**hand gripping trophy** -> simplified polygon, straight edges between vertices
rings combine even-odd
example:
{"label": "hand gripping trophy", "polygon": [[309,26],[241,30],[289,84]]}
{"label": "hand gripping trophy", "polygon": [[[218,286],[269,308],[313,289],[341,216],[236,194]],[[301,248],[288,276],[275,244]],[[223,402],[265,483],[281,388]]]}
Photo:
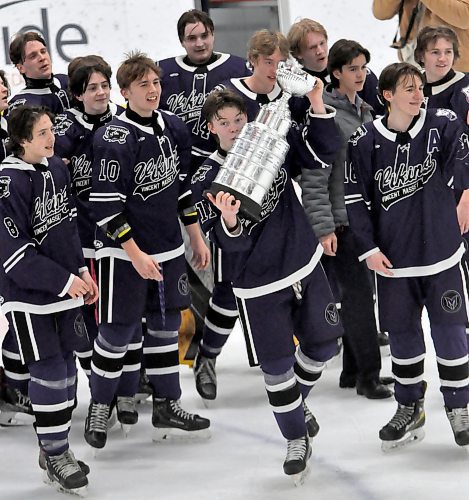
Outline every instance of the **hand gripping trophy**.
{"label": "hand gripping trophy", "polygon": [[219,191],[228,192],[241,202],[240,211],[241,215],[255,222],[260,222],[263,201],[275,179],[289,149],[286,137],[292,123],[288,102],[291,96],[303,96],[312,90],[316,83],[316,78],[303,71],[296,61],[290,60],[286,62],[280,62],[277,71],[277,80],[283,91],[281,98],[274,102],[262,106],[255,120],[245,125],[235,141],[217,175],[208,191],[215,196]]}

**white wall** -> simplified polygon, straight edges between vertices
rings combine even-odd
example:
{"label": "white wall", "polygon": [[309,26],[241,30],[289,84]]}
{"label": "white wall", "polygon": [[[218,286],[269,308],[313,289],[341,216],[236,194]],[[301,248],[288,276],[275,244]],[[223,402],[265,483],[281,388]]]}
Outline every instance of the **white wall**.
{"label": "white wall", "polygon": [[371,59],[370,66],[377,74],[388,64],[397,60],[396,50],[390,48],[397,26],[397,17],[389,21],[378,21],[372,14],[371,8],[372,0],[279,0],[279,11],[282,31],[286,33],[293,22],[306,17],[313,19],[321,23],[326,28],[329,38],[329,47],[337,40],[341,38],[353,39],[359,42],[371,52]]}
{"label": "white wall", "polygon": [[123,59],[125,53],[133,49],[141,49],[154,59],[172,56],[183,50],[177,37],[176,24],[182,12],[194,7],[194,0],[32,0],[25,0],[17,2],[0,0],[0,25],[1,29],[0,68],[5,69],[9,80],[13,87],[22,86],[22,79],[13,67],[8,62],[8,47],[12,37],[26,26],[36,26],[47,39],[55,73],[65,72],[69,62],[65,59],[93,53],[101,55],[115,69]]}

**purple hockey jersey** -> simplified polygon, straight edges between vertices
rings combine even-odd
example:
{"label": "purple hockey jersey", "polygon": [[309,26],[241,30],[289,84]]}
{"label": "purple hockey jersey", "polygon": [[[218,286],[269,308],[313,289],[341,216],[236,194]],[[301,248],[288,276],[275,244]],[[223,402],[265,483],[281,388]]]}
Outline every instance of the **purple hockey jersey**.
{"label": "purple hockey jersey", "polygon": [[222,53],[215,53],[218,58],[208,65],[196,66],[189,65],[184,61],[185,56],[179,56],[162,60],[158,63],[163,71],[162,82],[162,93],[160,101],[160,109],[167,110],[175,114],[185,122],[192,137],[192,146],[193,163],[198,164],[216,149],[216,143],[209,132],[205,121],[201,116],[201,110],[207,96],[217,84],[230,78],[246,76],[250,74],[244,59],[233,55]]}
{"label": "purple hockey jersey", "polygon": [[[178,216],[187,224],[196,222],[197,218],[188,214],[195,212],[192,203],[188,171],[190,163],[190,143],[189,134],[183,122],[172,113],[156,111],[153,116],[161,133],[155,133],[153,127],[141,125],[131,117],[136,114],[129,109],[115,117],[106,125],[98,130],[93,142],[92,185],[90,197],[91,209],[98,226],[103,227],[110,221],[122,216],[131,229],[131,236],[142,251],[152,256],[160,263],[184,254],[184,248]],[[112,256],[125,260],[131,260],[118,243],[103,234],[95,241],[96,259]]]}
{"label": "purple hockey jersey", "polygon": [[464,73],[451,70],[442,80],[432,83],[425,83],[424,90],[426,108],[445,108],[453,110],[463,122],[467,123],[469,108],[469,75]]}
{"label": "purple hockey jersey", "polygon": [[110,121],[117,111],[124,112],[121,107],[112,103],[104,115],[88,115],[82,111],[72,108],[64,113],[56,115],[54,130],[56,138],[54,150],[56,155],[70,160],[69,168],[71,175],[72,191],[77,209],[77,220],[79,233],[85,258],[94,258],[95,221],[91,218],[89,197],[91,190],[92,182],[91,167],[92,163],[93,139],[96,130]]}
{"label": "purple hockey jersey", "polygon": [[422,110],[407,133],[395,133],[386,128],[384,117],[361,126],[350,139],[346,170],[345,199],[350,225],[356,237],[362,261],[379,249],[392,262],[394,277],[411,277],[432,275],[456,265],[465,251],[456,215],[456,203],[452,187],[463,189],[469,188],[469,143],[467,133],[453,112],[446,109]]}
{"label": "purple hockey jersey", "polygon": [[242,252],[241,264],[237,267],[233,277],[234,294],[242,299],[265,295],[288,287],[310,274],[320,260],[323,250],[314,234],[294,189],[292,178],[300,173],[302,167],[317,168],[329,168],[339,147],[340,139],[334,120],[335,112],[331,112],[326,115],[310,115],[307,124],[299,129],[292,127],[287,137],[290,147],[284,164],[281,168],[263,203],[260,223],[255,223],[241,218],[241,233],[235,236],[227,231],[221,218],[215,222],[209,232],[210,239],[223,250]]}
{"label": "purple hockey jersey", "polygon": [[66,165],[57,157],[43,160],[41,164],[32,165],[12,156],[8,156],[1,164],[0,175],[0,255],[1,264],[0,273],[0,289],[3,301],[2,308],[3,313],[19,311],[37,314],[47,314],[75,308],[83,304],[83,299],[72,299],[66,293],[73,280],[85,266],[76,224],[76,212],[70,190],[70,180]]}
{"label": "purple hockey jersey", "polygon": [[27,104],[31,106],[47,106],[54,114],[63,113],[70,107],[70,104],[67,92],[68,82],[68,77],[62,74],[58,74],[49,79],[29,79],[25,77],[26,86],[9,99],[9,112],[19,106]]}

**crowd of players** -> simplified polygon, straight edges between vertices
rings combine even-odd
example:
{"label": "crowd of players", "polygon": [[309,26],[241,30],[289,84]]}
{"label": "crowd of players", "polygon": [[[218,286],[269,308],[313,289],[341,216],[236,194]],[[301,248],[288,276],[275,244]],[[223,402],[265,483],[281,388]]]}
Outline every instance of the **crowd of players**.
{"label": "crowd of players", "polygon": [[[115,74],[125,107],[110,102],[112,69],[100,55],[85,55],[70,62],[67,75],[54,75],[45,41],[34,31],[17,35],[10,45],[10,57],[24,78],[26,87],[11,97],[4,72],[0,72],[1,147],[0,152],[0,285],[3,311],[10,325],[2,346],[0,426],[34,422],[39,446],[39,462],[47,481],[62,491],[79,494],[87,490],[89,466],[73,456],[68,440],[72,412],[76,405],[77,358],[89,380],[90,402],[83,435],[92,448],[104,448],[111,422],[116,417],[126,431],[138,422],[137,397],[144,380],[152,398],[154,441],[173,435],[209,437],[210,420],[185,410],[180,402],[178,339],[182,312],[191,305],[187,265],[199,272],[213,266],[214,284],[194,365],[196,389],[205,401],[217,399],[216,360],[238,318],[245,337],[250,365],[260,365],[270,406],[287,445],[284,472],[301,483],[319,426],[305,401],[328,361],[343,348],[343,370],[338,384],[374,400],[395,396],[398,410],[379,433],[385,450],[423,438],[425,384],[423,369],[425,353],[421,322],[422,307],[428,310],[446,412],[458,446],[469,446],[466,247],[464,236],[469,228],[469,141],[468,136],[469,76],[452,68],[458,57],[458,40],[453,30],[444,26],[422,28],[414,54],[420,68],[399,62],[386,67],[378,79],[368,67],[370,52],[355,41],[340,39],[329,50],[327,33],[322,24],[307,18],[292,25],[287,36],[268,30],[256,31],[248,41],[247,59],[214,51],[214,24],[206,13],[193,9],[181,15],[176,30],[186,54],[156,62],[141,52],[130,52]],[[293,125],[287,134],[288,152],[263,204],[259,222],[244,216],[238,199],[228,192],[206,194],[243,126],[255,119],[260,107],[278,101],[283,94],[276,77],[280,63],[294,57],[305,71],[306,95],[289,99]],[[394,379],[382,378],[376,318],[381,331],[389,334]],[[293,178],[301,184],[302,204],[295,191]],[[192,256],[187,263],[183,234]]]}

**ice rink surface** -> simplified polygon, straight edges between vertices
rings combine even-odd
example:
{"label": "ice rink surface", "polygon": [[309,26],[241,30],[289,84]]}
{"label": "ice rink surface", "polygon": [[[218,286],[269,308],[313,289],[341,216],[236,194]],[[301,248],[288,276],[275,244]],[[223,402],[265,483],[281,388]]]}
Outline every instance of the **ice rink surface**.
{"label": "ice rink surface", "polygon": [[[181,365],[181,377],[183,390],[182,407],[212,419],[211,439],[204,441],[168,441],[157,444],[152,442],[151,403],[139,405],[140,420],[126,439],[117,425],[110,431],[106,447],[94,458],[82,435],[89,397],[86,378],[80,371],[79,405],[74,414],[71,435],[71,446],[76,456],[90,464],[88,499],[160,500],[297,500],[403,500],[409,498],[416,500],[464,500],[468,498],[469,452],[455,445],[449,424],[445,416],[431,340],[427,339],[426,378],[429,384],[426,400],[426,437],[422,442],[389,454],[381,452],[378,431],[393,415],[396,404],[393,399],[372,401],[357,395],[354,389],[339,389],[338,382],[341,365],[340,357],[331,361],[307,400],[322,429],[314,440],[310,474],[302,487],[296,488],[282,470],[286,446],[269,408],[260,369],[248,367],[242,333],[237,325],[217,363],[219,396],[211,408],[206,409],[195,390],[192,369]],[[37,463],[38,449],[32,427],[0,428],[0,500],[43,500],[75,497],[61,494],[43,484]],[[384,356],[382,375],[390,375],[390,357]]]}

